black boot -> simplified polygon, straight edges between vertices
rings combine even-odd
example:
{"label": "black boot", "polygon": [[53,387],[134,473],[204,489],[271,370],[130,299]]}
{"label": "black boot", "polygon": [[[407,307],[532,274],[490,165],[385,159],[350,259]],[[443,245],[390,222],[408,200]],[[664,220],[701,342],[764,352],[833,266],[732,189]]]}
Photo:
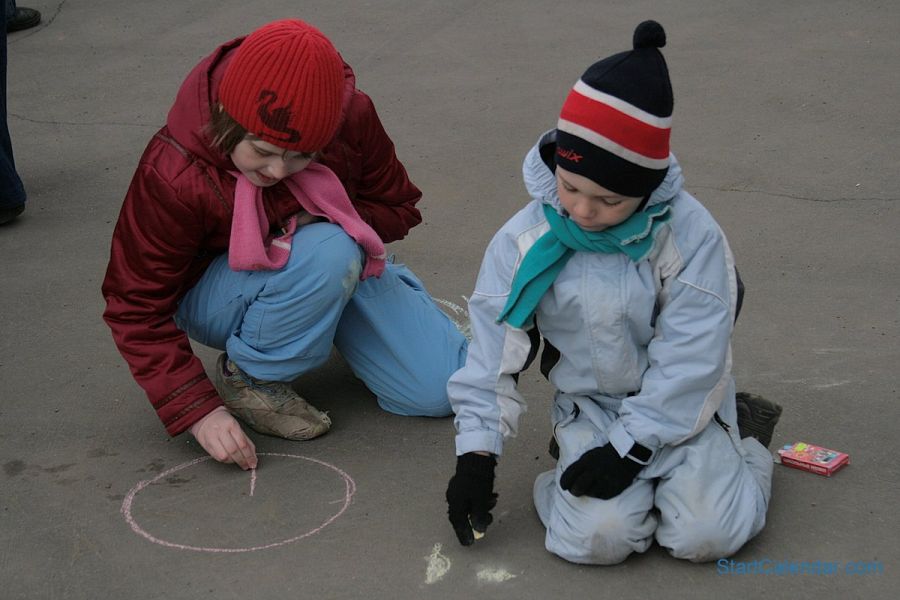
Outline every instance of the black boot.
{"label": "black boot", "polygon": [[776,425],[782,412],[782,407],[758,395],[739,391],[736,395],[737,418],[739,431],[741,438],[754,437],[764,446],[768,448]]}
{"label": "black boot", "polygon": [[0,225],[3,225],[12,221],[15,219],[24,211],[25,206],[26,205],[22,204],[17,206],[9,208],[0,208]]}
{"label": "black boot", "polygon": [[17,7],[14,14],[8,16],[6,25],[8,33],[27,29],[35,26],[39,24],[41,20],[41,13],[35,9],[24,7]]}

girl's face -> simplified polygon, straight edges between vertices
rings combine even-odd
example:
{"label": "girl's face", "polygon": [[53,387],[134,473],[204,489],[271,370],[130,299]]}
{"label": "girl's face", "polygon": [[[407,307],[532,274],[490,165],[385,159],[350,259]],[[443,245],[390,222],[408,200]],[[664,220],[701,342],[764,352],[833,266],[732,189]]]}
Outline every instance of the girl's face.
{"label": "girl's face", "polygon": [[285,178],[301,171],[309,165],[313,158],[312,154],[291,151],[287,151],[267,142],[263,141],[249,133],[234,149],[230,156],[236,168],[254,184],[261,187],[270,187]]}
{"label": "girl's face", "polygon": [[600,231],[621,223],[633,214],[644,198],[623,196],[606,189],[588,178],[568,171],[558,166],[556,170],[558,193],[562,206],[567,212],[570,219],[583,229],[589,231]]}

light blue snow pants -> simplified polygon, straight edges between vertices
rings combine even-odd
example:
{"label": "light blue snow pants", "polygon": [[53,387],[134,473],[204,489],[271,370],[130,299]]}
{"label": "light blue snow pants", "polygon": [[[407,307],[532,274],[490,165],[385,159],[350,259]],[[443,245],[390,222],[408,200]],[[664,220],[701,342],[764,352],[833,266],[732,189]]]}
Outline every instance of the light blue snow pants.
{"label": "light blue snow pants", "polygon": [[406,266],[388,264],[383,276],[359,281],[363,255],[358,245],[338,226],[328,223],[315,223],[299,228],[293,239],[290,260],[278,271],[232,272],[226,254],[216,258],[195,287],[180,301],[175,323],[193,339],[209,347],[226,351],[230,359],[251,376],[264,380],[289,381],[325,363],[335,345],[355,373],[376,396],[380,406],[389,412],[410,416],[446,416],[452,413],[446,394],[447,379],[465,363],[467,341],[451,321],[434,303],[422,284]]}
{"label": "light blue snow pants", "polygon": [[546,529],[545,544],[547,550],[571,562],[587,564],[617,564],[633,552],[645,552],[654,538],[675,557],[698,562],[715,560],[732,555],[763,528],[770,495],[773,461],[769,452],[754,438],[739,439],[734,404],[719,411],[724,421],[729,424],[729,431],[713,420],[702,432],[682,444],[661,448],[629,488],[610,500],[574,496],[558,487],[561,474],[587,450],[607,443],[606,431],[617,417],[617,399],[604,405],[587,398],[558,394],[553,409],[554,432],[561,451],[556,469],[538,475],[534,485],[534,501],[539,516]]}

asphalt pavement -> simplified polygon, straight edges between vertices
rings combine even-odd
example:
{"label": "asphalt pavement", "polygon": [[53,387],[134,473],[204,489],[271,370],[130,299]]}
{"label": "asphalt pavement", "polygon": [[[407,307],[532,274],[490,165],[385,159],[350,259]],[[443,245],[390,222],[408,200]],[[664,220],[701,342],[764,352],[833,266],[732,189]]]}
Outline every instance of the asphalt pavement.
{"label": "asphalt pavement", "polygon": [[[8,36],[7,109],[16,162],[29,196],[26,212],[0,234],[0,599],[537,598],[894,598],[900,579],[897,443],[900,408],[897,377],[900,298],[898,185],[900,181],[900,3],[881,1],[748,1],[617,2],[509,0],[244,1],[22,0],[43,13],[42,25]],[[390,248],[424,280],[433,296],[462,306],[471,291],[483,251],[493,232],[527,200],[520,174],[522,157],[543,131],[550,128],[570,87],[593,60],[629,48],[634,26],[648,17],[661,21],[668,33],[667,57],[675,94],[672,147],[684,169],[687,188],[709,208],[727,233],[748,290],[734,340],[734,372],[740,389],[762,394],[785,406],[771,449],[800,440],[847,452],[852,464],[828,478],[776,465],[768,526],[728,562],[696,564],[676,560],[657,546],[614,567],[576,566],[548,554],[530,496],[533,477],[553,465],[548,453],[550,388],[534,369],[520,378],[530,408],[498,466],[496,519],[485,538],[469,549],[459,546],[445,516],[444,490],[455,465],[452,420],[403,418],[384,413],[338,357],[296,383],[312,403],[331,412],[335,429],[315,442],[299,443],[252,435],[262,456],[255,476],[209,460],[189,435],[169,439],[119,354],[102,319],[101,285],[118,210],[141,151],[164,119],[184,74],[218,44],[284,16],[304,18],[324,30],[356,71],[358,85],[371,96],[413,180],[423,191],[423,223]],[[197,346],[211,369],[216,351]]]}

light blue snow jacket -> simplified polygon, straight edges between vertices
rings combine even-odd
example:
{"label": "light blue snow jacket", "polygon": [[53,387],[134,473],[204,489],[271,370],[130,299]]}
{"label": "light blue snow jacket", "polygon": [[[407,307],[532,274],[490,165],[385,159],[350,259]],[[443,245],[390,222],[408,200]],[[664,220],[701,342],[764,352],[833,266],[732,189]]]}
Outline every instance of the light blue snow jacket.
{"label": "light blue snow jacket", "polygon": [[[652,193],[649,204],[671,201],[672,218],[657,231],[650,257],[636,264],[623,254],[575,252],[541,301],[534,315],[541,336],[561,353],[548,377],[560,394],[570,395],[583,410],[594,404],[618,411],[619,417],[605,434],[622,457],[636,441],[654,451],[665,445],[675,445],[698,434],[721,407],[727,422],[734,422],[734,384],[731,375],[730,339],[734,321],[737,289],[733,258],[722,230],[706,209],[682,188],[683,176],[674,155],[665,181]],[[451,377],[447,389],[455,414],[457,454],[481,450],[501,455],[504,438],[516,436],[519,419],[526,407],[513,376],[523,370],[533,343],[526,330],[495,322],[507,300],[515,272],[531,245],[550,228],[540,208],[546,202],[565,215],[558,199],[555,175],[540,157],[539,147],[555,141],[555,130],[544,135],[526,157],[523,168],[525,185],[533,200],[507,222],[492,239],[486,251],[469,305],[473,337],[465,366]]]}

